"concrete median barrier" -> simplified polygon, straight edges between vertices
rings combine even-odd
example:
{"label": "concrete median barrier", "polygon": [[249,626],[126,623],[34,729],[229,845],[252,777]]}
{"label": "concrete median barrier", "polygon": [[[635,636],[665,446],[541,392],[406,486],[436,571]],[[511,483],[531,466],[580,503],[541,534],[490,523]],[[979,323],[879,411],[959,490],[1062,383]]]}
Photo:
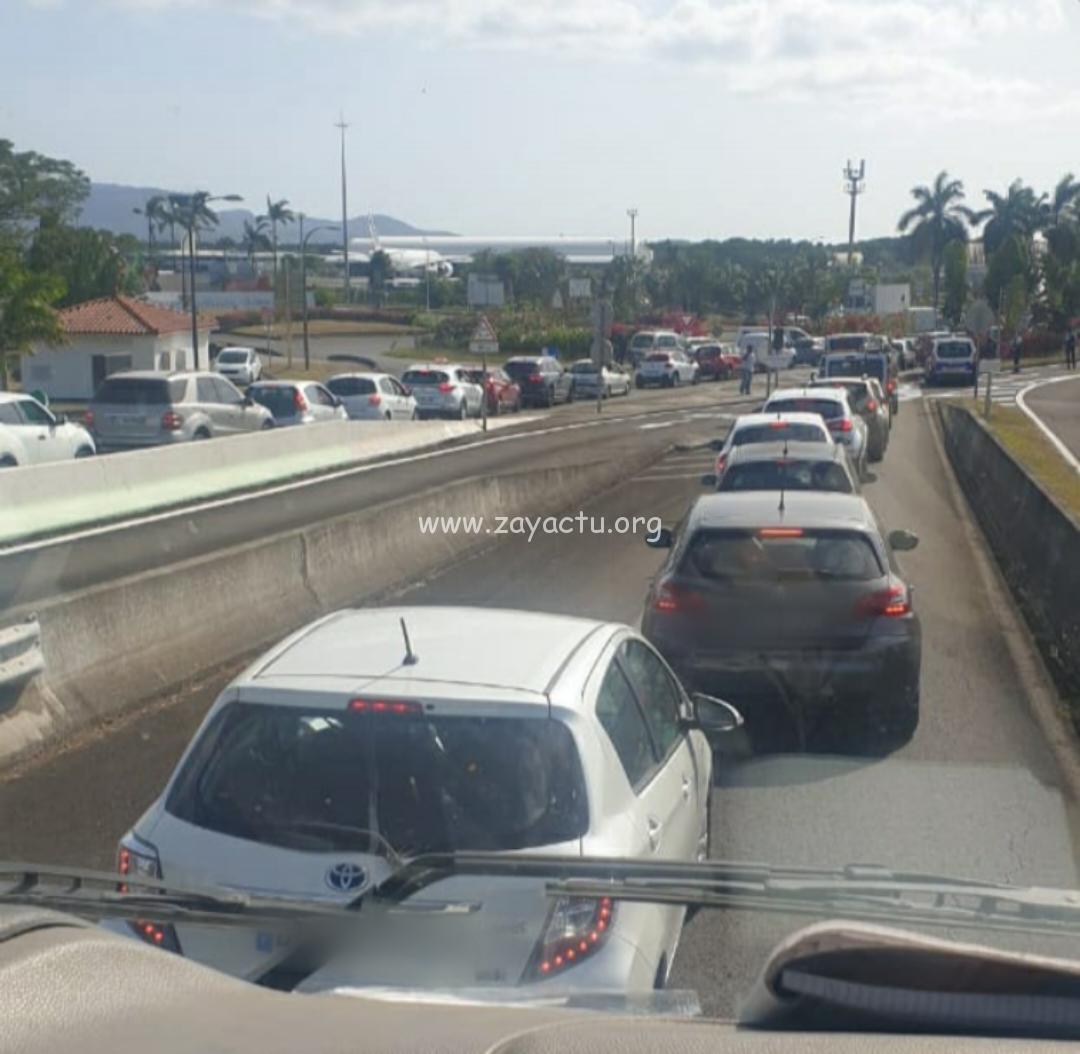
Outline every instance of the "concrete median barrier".
{"label": "concrete median barrier", "polygon": [[628,457],[534,469],[455,481],[423,493],[282,534],[43,601],[31,609],[5,612],[5,623],[14,624],[33,615],[38,619],[45,670],[14,698],[0,699],[0,766],[7,767],[72,734],[165,696],[275,641],[320,614],[346,605],[371,602],[494,541],[484,533],[421,534],[419,517],[485,517],[558,514],[636,472],[664,452],[659,443]]}
{"label": "concrete median barrier", "polygon": [[937,403],[946,449],[966,497],[1063,697],[1067,700],[1073,725],[1080,731],[1080,525],[1057,504],[970,412],[943,401]]}

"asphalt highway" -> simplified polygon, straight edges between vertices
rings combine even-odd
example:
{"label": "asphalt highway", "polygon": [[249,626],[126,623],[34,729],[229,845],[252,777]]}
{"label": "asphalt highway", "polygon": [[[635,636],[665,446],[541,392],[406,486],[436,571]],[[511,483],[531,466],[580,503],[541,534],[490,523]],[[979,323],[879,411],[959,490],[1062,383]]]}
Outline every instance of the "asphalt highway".
{"label": "asphalt highway", "polygon": [[1080,457],[1080,376],[1066,381],[1042,386],[1032,391],[1026,398],[1027,405],[1057,436],[1076,457]]}
{"label": "asphalt highway", "polygon": [[[888,528],[910,527],[922,538],[919,548],[900,559],[923,622],[922,719],[914,740],[892,755],[881,757],[770,756],[721,765],[712,805],[712,850],[715,857],[835,868],[856,862],[1011,883],[1077,887],[1075,844],[1060,773],[1032,715],[1016,649],[1031,647],[1016,629],[1000,587],[986,569],[979,536],[963,526],[966,513],[934,435],[929,402],[905,402],[888,453],[865,493]],[[155,795],[221,684],[224,676],[96,733],[0,781],[0,858],[111,867],[117,839]],[[661,559],[638,535],[590,534],[511,539],[414,584],[398,598],[403,603],[521,607],[639,622],[645,590]],[[614,456],[620,442],[653,442],[661,433],[670,453],[583,508],[594,517],[657,516],[673,523],[701,490],[697,477],[712,464],[705,449],[684,449],[725,431],[730,385],[652,397],[659,414],[642,419],[636,395],[589,438],[589,450]],[[757,912],[702,912],[686,927],[670,985],[695,990],[707,1014],[733,1016],[775,944],[807,921]],[[569,456],[571,443],[539,436],[522,444],[514,456]],[[484,472],[488,455],[473,451],[461,463],[445,458],[440,471]],[[1047,937],[1019,944],[1075,958],[1076,948]],[[583,421],[586,407],[575,407],[564,416]],[[985,941],[1003,947],[1013,943],[989,934]]]}

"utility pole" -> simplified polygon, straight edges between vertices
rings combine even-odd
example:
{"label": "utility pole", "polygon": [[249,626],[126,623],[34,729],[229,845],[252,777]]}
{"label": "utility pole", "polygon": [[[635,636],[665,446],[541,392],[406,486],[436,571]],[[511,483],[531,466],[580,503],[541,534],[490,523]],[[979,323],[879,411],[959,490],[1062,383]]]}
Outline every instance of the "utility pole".
{"label": "utility pole", "polygon": [[637,299],[636,237],[636,220],[639,210],[635,207],[627,209],[627,215],[630,220],[630,256],[629,260],[630,274],[630,287],[631,312],[636,317]]}
{"label": "utility pole", "polygon": [[865,160],[860,161],[858,170],[854,166],[849,159],[843,172],[845,183],[844,191],[850,198],[850,208],[848,250],[847,263],[849,268],[853,266],[856,210],[857,197],[865,191]]}
{"label": "utility pole", "polygon": [[343,112],[339,117],[339,121],[335,126],[340,130],[341,142],[341,185],[342,207],[342,230],[344,261],[344,295],[347,303],[351,301],[350,290],[347,199],[347,181],[345,143],[345,133],[349,125],[344,121]]}
{"label": "utility pole", "polygon": [[638,208],[628,208],[627,215],[630,219],[631,228],[630,241],[630,254],[632,260],[636,255],[636,220],[638,213]]}

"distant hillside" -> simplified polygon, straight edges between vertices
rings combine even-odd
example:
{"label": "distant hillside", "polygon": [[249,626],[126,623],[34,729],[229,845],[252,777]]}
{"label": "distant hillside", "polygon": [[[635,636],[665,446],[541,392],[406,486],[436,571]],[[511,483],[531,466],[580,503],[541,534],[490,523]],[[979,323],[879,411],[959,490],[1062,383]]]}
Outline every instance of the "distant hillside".
{"label": "distant hillside", "polygon": [[[125,233],[146,239],[146,218],[133,212],[134,208],[142,208],[153,195],[165,195],[171,192],[160,188],[138,187],[106,183],[92,183],[90,194],[84,205],[78,221],[82,226],[106,229],[118,234]],[[237,241],[242,238],[244,221],[251,221],[254,214],[249,208],[231,208],[218,211],[220,221],[211,238],[229,237]],[[375,214],[375,225],[380,235],[416,235],[449,233],[444,231],[424,231],[393,217]],[[304,221],[307,230],[320,225],[333,225],[336,229],[316,233],[310,241],[314,243],[339,241],[340,220],[308,216]],[[298,223],[279,225],[278,232],[279,242],[295,242],[298,237]],[[349,236],[366,236],[368,232],[366,216],[349,219]]]}

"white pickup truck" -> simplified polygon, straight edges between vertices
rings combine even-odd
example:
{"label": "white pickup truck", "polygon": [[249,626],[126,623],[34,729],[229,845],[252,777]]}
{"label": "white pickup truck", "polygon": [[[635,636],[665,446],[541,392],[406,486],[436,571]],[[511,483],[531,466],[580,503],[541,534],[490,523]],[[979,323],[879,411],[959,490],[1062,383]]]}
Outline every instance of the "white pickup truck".
{"label": "white pickup truck", "polygon": [[64,415],[56,415],[31,396],[12,392],[0,392],[0,468],[34,465],[47,462],[92,456],[96,453],[95,443],[88,431],[80,425],[68,421]]}

